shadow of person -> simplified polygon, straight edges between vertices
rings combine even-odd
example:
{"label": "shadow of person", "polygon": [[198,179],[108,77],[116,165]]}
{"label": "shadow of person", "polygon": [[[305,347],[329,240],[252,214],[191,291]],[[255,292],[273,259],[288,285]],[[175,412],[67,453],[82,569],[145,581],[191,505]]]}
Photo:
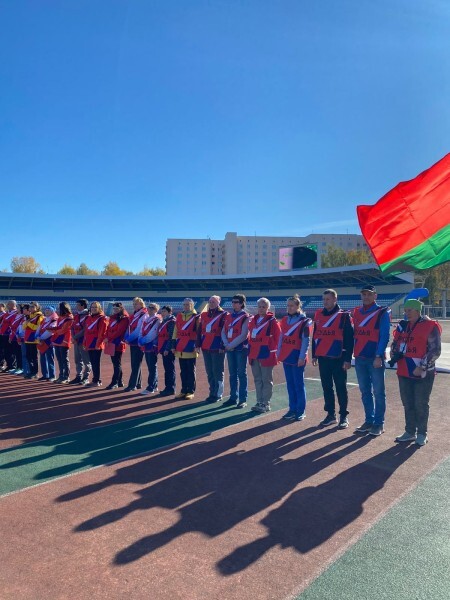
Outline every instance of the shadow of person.
{"label": "shadow of person", "polygon": [[285,440],[277,440],[269,444],[261,445],[246,452],[241,450],[223,455],[202,463],[139,491],[140,498],[126,506],[100,515],[78,526],[76,531],[84,531],[102,526],[117,520],[136,510],[147,510],[158,507],[179,511],[179,521],[163,531],[142,538],[118,553],[114,560],[114,564],[126,564],[154,551],[177,537],[189,532],[199,532],[209,537],[217,536],[278,501],[298,485],[300,481],[307,479],[319,471],[366,444],[370,440],[351,437],[343,438],[318,448],[296,459],[280,460],[280,454],[292,452],[296,448],[331,434],[330,430],[321,430],[295,443],[285,444]]}
{"label": "shadow of person", "polygon": [[415,448],[395,446],[342,472],[320,485],[304,487],[292,493],[281,506],[270,512],[261,522],[268,530],[267,535],[238,548],[217,563],[218,571],[223,575],[232,575],[245,569],[262,557],[267,551],[276,546],[283,548],[291,547],[304,554],[319,546],[355,520],[362,514],[364,504],[368,498],[379,491],[400,465],[414,454]]}

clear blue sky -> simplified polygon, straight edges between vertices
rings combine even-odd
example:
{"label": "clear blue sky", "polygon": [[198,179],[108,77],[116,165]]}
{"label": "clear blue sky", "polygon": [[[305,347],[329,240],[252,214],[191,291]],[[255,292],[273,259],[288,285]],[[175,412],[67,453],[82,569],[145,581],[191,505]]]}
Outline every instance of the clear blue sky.
{"label": "clear blue sky", "polygon": [[200,237],[223,238],[226,231],[263,235],[304,235],[313,232],[358,232],[355,205],[373,203],[400,180],[410,179],[450,151],[450,3],[446,0],[89,0],[0,0],[0,183],[2,242],[0,268],[8,268],[11,256],[33,255],[47,272],[55,272],[65,262],[77,266],[81,261],[98,270],[110,259],[131,270],[164,264],[166,237]]}

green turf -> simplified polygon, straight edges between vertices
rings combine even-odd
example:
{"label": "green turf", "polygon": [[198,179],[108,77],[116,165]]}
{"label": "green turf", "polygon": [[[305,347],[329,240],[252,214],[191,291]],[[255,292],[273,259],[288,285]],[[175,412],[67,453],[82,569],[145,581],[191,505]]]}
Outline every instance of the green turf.
{"label": "green turf", "polygon": [[[107,426],[94,428],[38,442],[25,444],[4,450],[0,452],[0,495],[2,495],[49,480],[115,461],[208,434],[228,426],[259,417],[248,409],[225,408],[218,402],[216,405],[197,404],[151,414],[144,417],[126,420]],[[287,396],[285,384],[275,385],[272,401],[272,410],[286,409],[287,404]],[[322,393],[320,382],[306,381],[308,401],[320,397]],[[248,406],[255,404],[255,392],[249,392]]]}
{"label": "green turf", "polygon": [[427,477],[412,493],[407,496],[351,548],[300,595],[297,600],[407,600],[448,600],[450,595],[450,460],[449,458]]}

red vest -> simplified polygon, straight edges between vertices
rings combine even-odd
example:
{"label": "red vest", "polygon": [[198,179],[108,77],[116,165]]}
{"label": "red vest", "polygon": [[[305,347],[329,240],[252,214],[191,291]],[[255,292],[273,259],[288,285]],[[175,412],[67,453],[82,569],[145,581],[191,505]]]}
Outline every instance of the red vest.
{"label": "red vest", "polygon": [[12,323],[18,313],[17,309],[13,309],[13,310],[6,313],[3,318],[0,325],[0,334],[3,335],[9,335],[11,323]]}
{"label": "red vest", "polygon": [[347,312],[340,310],[330,315],[324,315],[322,310],[317,310],[314,317],[315,327],[313,337],[314,351],[316,357],[341,358],[343,350],[343,336],[345,321],[349,316]]}
{"label": "red vest", "polygon": [[[249,313],[244,312],[236,316],[229,313],[226,315],[223,330],[225,331],[225,335],[228,342],[232,341],[241,335],[242,331],[243,325],[249,317]],[[247,346],[247,340],[244,340],[242,346]],[[239,346],[234,349],[236,350],[239,349]]]}
{"label": "red vest", "polygon": [[104,342],[107,326],[107,317],[102,314],[98,315],[89,315],[85,322],[85,329],[83,345],[87,350],[96,350],[104,348]]}
{"label": "red vest", "polygon": [[186,322],[183,318],[183,313],[179,313],[176,318],[177,338],[175,342],[175,350],[178,352],[183,352],[190,353],[195,351],[197,336],[197,327],[196,327],[199,316],[198,314],[192,314]]}
{"label": "red vest", "polygon": [[[57,323],[57,319],[53,319],[46,322],[42,322],[39,329],[39,337],[46,331],[53,329],[54,324]],[[38,349],[41,354],[43,354],[49,349],[51,342],[51,336],[43,340],[41,338],[38,345]]]}
{"label": "red vest", "polygon": [[278,361],[276,355],[279,337],[275,328],[278,328],[278,323],[271,312],[264,317],[262,321],[258,323],[258,316],[254,317],[249,324],[249,361],[255,360],[259,360],[263,366],[272,366],[276,365]]}
{"label": "red vest", "polygon": [[171,335],[169,338],[169,334],[168,327],[169,323],[175,321],[175,318],[172,314],[167,320],[161,323],[158,332],[158,336],[157,340],[158,346],[158,353],[163,353],[170,350],[170,345]]}
{"label": "red vest", "polygon": [[[89,315],[89,313],[85,313],[81,314],[75,313],[74,316],[72,327],[72,331],[74,335],[76,335],[80,333],[83,329],[85,325],[86,320]],[[76,340],[76,343],[82,344],[83,342],[83,337],[81,337]]]}
{"label": "red vest", "polygon": [[[304,328],[311,326],[311,319],[304,317],[293,324],[288,324],[288,317],[284,316],[280,323],[281,331],[281,344],[278,359],[286,364],[297,365],[300,355]],[[304,360],[307,362],[307,355]]]}
{"label": "red vest", "polygon": [[[36,343],[36,335],[37,327],[34,329],[28,327],[24,327],[24,335],[25,343]],[[38,326],[40,322],[44,319],[42,313],[39,313],[25,323],[29,323]]]}
{"label": "red vest", "polygon": [[25,315],[21,314],[22,313],[17,313],[14,318],[10,324],[10,328],[9,341],[11,342],[16,341],[20,344],[21,343],[21,339],[19,337],[17,333],[18,328],[20,325],[25,319]]}
{"label": "red vest", "polygon": [[361,313],[361,306],[354,309],[353,319],[354,321],[354,357],[360,356],[368,358],[373,358],[376,354],[376,350],[379,340],[379,331],[380,319],[387,310],[386,306],[367,313]]}
{"label": "red vest", "polygon": [[201,346],[203,350],[219,350],[222,346],[221,335],[225,318],[227,314],[225,311],[219,311],[219,313],[211,316],[208,311],[201,313]]}
{"label": "red vest", "polygon": [[398,350],[404,352],[404,357],[399,360],[397,364],[397,375],[420,380],[420,376],[413,375],[414,369],[419,366],[422,358],[426,355],[427,349],[427,340],[432,331],[436,326],[441,333],[442,329],[438,322],[426,319],[418,321],[408,333],[409,323],[405,325],[403,331],[396,330],[394,334],[395,345]]}
{"label": "red vest", "polygon": [[116,352],[125,352],[126,346],[123,340],[129,326],[129,315],[124,313],[124,314],[120,320],[114,314],[109,318],[108,327],[105,336],[107,338],[108,342],[114,344]]}

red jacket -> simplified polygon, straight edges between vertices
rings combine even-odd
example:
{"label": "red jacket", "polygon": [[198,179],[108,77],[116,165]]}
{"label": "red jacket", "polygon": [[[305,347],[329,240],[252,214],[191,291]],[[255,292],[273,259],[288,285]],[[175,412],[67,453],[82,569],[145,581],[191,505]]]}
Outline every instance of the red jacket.
{"label": "red jacket", "polygon": [[73,321],[73,317],[72,313],[67,315],[61,316],[58,317],[56,328],[55,328],[51,338],[51,343],[53,346],[64,347],[70,347],[71,333],[71,329]]}
{"label": "red jacket", "polygon": [[107,342],[113,343],[116,347],[116,351],[124,352],[126,348],[126,344],[124,342],[124,337],[127,332],[130,322],[129,314],[124,311],[123,315],[119,320],[116,315],[112,315],[109,319],[109,321],[105,336]]}
{"label": "red jacket", "polygon": [[83,345],[86,350],[103,349],[104,347],[104,340],[108,324],[108,318],[103,314],[97,314],[93,315],[89,315],[85,322],[85,329]]}

